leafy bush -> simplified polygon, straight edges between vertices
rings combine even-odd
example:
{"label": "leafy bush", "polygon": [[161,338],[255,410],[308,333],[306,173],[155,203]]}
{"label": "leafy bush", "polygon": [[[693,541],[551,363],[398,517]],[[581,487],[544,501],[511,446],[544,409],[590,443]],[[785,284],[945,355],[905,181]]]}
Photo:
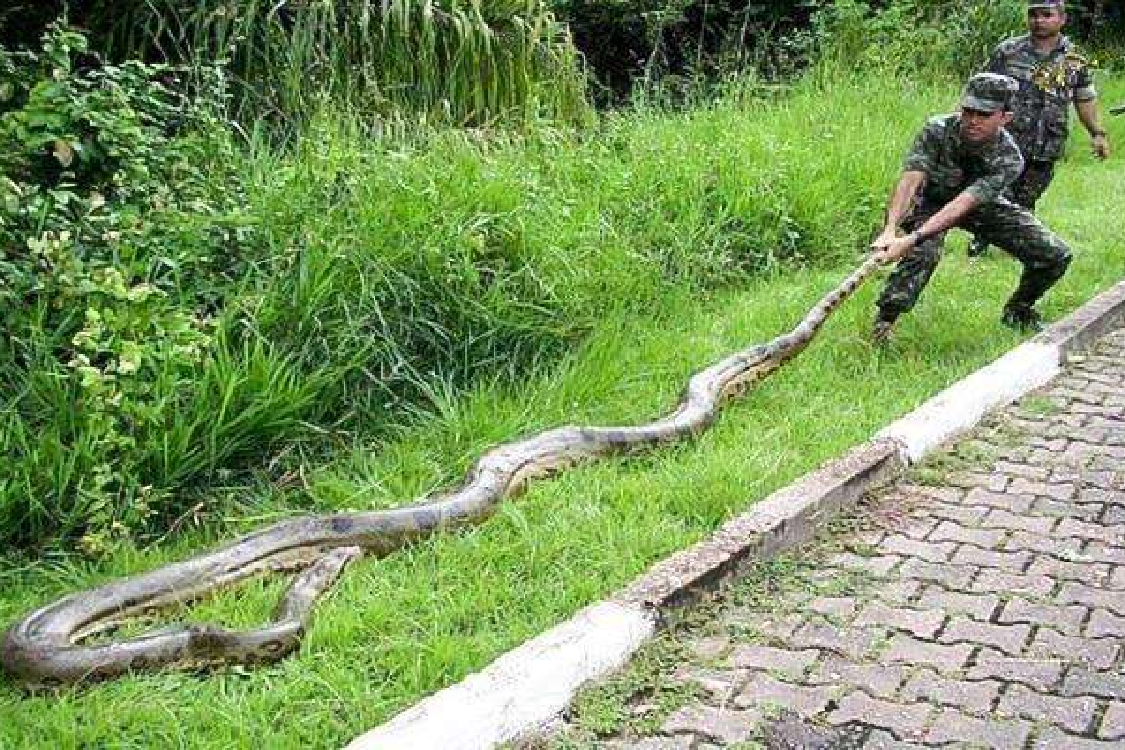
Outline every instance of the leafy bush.
{"label": "leafy bush", "polygon": [[814,43],[820,50],[820,62],[834,69],[860,70],[872,67],[929,77],[953,74],[963,77],[982,66],[994,46],[1002,39],[1025,28],[1024,13],[1025,4],[1019,0],[958,0],[954,2],[929,0],[895,0],[882,4],[861,0],[835,0],[816,15],[812,32]]}
{"label": "leafy bush", "polygon": [[214,330],[209,312],[222,288],[240,273],[240,252],[252,228],[240,222],[237,182],[226,183],[212,168],[224,142],[206,134],[216,132],[224,93],[218,72],[190,98],[174,93],[170,83],[181,71],[134,61],[110,66],[88,52],[86,37],[57,23],[43,37],[41,51],[11,52],[0,48],[0,266],[0,312],[6,342],[0,349],[0,379],[8,422],[1,435],[0,539],[37,539],[45,535],[83,531],[91,552],[108,538],[142,524],[157,500],[138,463],[139,445],[160,439],[167,406],[187,397]]}

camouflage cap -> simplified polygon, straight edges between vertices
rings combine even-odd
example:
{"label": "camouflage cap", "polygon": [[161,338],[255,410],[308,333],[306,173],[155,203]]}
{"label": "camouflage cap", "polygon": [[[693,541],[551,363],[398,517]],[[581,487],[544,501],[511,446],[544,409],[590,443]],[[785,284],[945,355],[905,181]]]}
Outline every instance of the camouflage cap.
{"label": "camouflage cap", "polygon": [[980,73],[975,75],[968,81],[961,102],[962,107],[990,113],[1008,109],[1012,96],[1019,88],[1018,82],[1009,76],[992,73]]}

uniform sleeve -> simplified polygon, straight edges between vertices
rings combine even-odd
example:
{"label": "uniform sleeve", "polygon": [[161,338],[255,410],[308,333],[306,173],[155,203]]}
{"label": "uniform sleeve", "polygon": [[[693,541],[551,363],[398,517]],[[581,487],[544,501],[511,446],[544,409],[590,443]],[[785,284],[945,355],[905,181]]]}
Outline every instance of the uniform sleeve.
{"label": "uniform sleeve", "polygon": [[1007,61],[1002,46],[998,46],[993,51],[987,63],[981,72],[988,72],[1003,75],[1007,75]]}
{"label": "uniform sleeve", "polygon": [[986,161],[987,172],[968,186],[965,191],[973,196],[981,203],[991,203],[1001,196],[1006,189],[1019,177],[1023,170],[1024,161],[1014,143],[1009,143],[1007,148],[1000,149]]}
{"label": "uniform sleeve", "polygon": [[931,120],[924,126],[915,139],[914,143],[903,162],[902,171],[916,171],[931,174],[934,170],[941,140],[940,127]]}
{"label": "uniform sleeve", "polygon": [[1082,102],[1091,101],[1097,98],[1097,93],[1095,88],[1091,71],[1089,65],[1083,65],[1076,73],[1073,92],[1073,98],[1075,102]]}

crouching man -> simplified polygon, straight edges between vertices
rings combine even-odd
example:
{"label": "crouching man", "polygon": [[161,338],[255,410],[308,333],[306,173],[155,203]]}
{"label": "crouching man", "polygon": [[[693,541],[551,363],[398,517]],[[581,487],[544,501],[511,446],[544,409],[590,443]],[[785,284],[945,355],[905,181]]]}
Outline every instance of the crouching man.
{"label": "crouching man", "polygon": [[878,312],[873,333],[875,343],[884,343],[890,335],[896,320],[914,306],[942,257],[945,232],[958,226],[1013,255],[1024,266],[1018,287],[1004,306],[1001,322],[1021,330],[1038,330],[1043,326],[1034,305],[1041,296],[1063,276],[1072,257],[1066,244],[1042,225],[1031,212],[1001,195],[1020,175],[1024,167],[1019,148],[1004,127],[1012,118],[1012,103],[1019,84],[1008,76],[982,72],[968,81],[958,113],[934,117],[925,124],[905,160],[901,176],[891,197],[884,229],[872,246],[885,263],[898,262],[877,302]]}

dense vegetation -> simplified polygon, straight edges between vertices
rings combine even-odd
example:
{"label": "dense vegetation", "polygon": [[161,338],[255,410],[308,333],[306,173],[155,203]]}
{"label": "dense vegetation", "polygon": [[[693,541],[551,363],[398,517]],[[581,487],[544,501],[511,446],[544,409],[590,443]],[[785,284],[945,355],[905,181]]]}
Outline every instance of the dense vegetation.
{"label": "dense vegetation", "polygon": [[[635,420],[668,402],[691,369],[732,348],[776,334],[849,264],[876,226],[902,148],[923,115],[954,103],[960,74],[976,65],[994,41],[1020,26],[1022,2],[899,0],[874,8],[857,0],[785,4],[567,4],[167,3],[71,2],[66,25],[49,2],[0,13],[0,463],[1,622],[72,588],[159,563],[283,513],[394,505],[454,479],[486,444],[566,420]],[[869,310],[856,302],[839,349],[812,356],[810,375],[788,376],[708,450],[707,469],[676,455],[630,469],[601,468],[540,491],[482,535],[437,542],[363,571],[324,616],[320,665],[295,660],[246,680],[237,672],[204,684],[184,675],[133,681],[55,702],[0,691],[0,744],[248,746],[288,732],[270,722],[282,705],[309,704],[309,726],[288,731],[294,743],[333,744],[534,633],[720,521],[735,508],[834,452],[1014,340],[990,327],[1007,278],[999,274],[969,292],[943,289],[966,330],[929,320],[897,362],[881,363],[857,339]],[[1110,255],[1122,229],[1077,202],[1051,217],[1083,241],[1066,289],[1051,298],[1057,314],[1114,276]],[[263,617],[275,586],[214,603],[219,619],[250,623]],[[165,720],[177,700],[140,700],[152,686],[198,696],[172,731]],[[1090,2],[1083,11],[1103,14],[1098,48],[1113,50],[1118,10]],[[1103,196],[1121,192],[1110,169],[1097,172],[1076,155]],[[332,720],[315,713],[327,683],[341,691]],[[187,740],[191,725],[218,724],[214,735]],[[910,384],[888,399],[879,378]],[[217,701],[231,722],[206,715]]]}
{"label": "dense vegetation", "polygon": [[[165,529],[202,502],[196,494],[276,451],[321,451],[342,434],[377,433],[438,384],[458,386],[498,374],[512,375],[568,348],[612,307],[644,307],[673,287],[718,288],[781,262],[819,262],[842,229],[868,226],[883,197],[864,184],[820,193],[786,179],[779,159],[678,174],[665,153],[621,138],[622,114],[601,115],[595,126],[571,126],[585,107],[570,39],[544,7],[473,9],[476,26],[429,7],[356,4],[238,5],[239,13],[198,5],[125,4],[118,14],[92,2],[75,6],[95,33],[52,22],[34,47],[0,51],[0,209],[3,412],[0,436],[0,545],[25,547],[76,539],[89,555]],[[957,15],[933,3],[898,2],[875,12],[856,0],[838,0],[768,49],[820,59],[819,69],[902,71],[964,68],[1020,20],[1019,2],[965,3]],[[736,62],[692,88],[735,100],[764,100],[780,91]],[[437,109],[455,121],[498,121],[488,128],[452,129],[427,124]],[[400,90],[377,106],[361,92]],[[381,71],[369,90],[357,84],[368,69]],[[684,81],[674,78],[662,90],[680,98]],[[796,15],[768,23],[796,25]],[[530,35],[515,45],[511,29]]]}

